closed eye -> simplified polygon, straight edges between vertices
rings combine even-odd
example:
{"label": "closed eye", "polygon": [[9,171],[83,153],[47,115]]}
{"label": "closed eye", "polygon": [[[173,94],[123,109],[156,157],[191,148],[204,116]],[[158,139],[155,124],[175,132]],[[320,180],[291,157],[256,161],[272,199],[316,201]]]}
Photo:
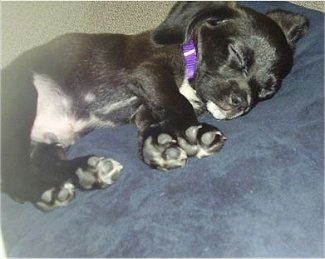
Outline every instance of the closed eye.
{"label": "closed eye", "polygon": [[237,49],[233,44],[229,44],[228,48],[229,50],[230,55],[235,58],[238,64],[239,69],[242,74],[246,77],[247,77],[248,73],[248,66],[243,54],[242,53],[242,52]]}

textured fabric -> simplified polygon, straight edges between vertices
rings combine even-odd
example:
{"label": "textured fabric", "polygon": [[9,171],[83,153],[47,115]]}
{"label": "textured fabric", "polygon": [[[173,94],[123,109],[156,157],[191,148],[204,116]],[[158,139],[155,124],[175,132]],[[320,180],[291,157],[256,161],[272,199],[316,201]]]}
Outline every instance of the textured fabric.
{"label": "textured fabric", "polygon": [[37,210],[29,204],[20,205],[2,194],[2,230],[8,255],[14,257],[324,257],[324,222],[324,14],[282,2],[245,2],[243,4],[264,12],[271,9],[278,8],[304,13],[310,20],[310,31],[298,44],[296,51],[296,63],[291,73],[284,81],[279,93],[272,99],[259,104],[247,115],[231,121],[217,121],[207,114],[200,119],[217,126],[228,136],[227,144],[218,154],[201,160],[191,159],[185,167],[166,173],[151,169],[139,160],[136,128],[130,125],[108,130],[98,130],[81,139],[70,151],[70,157],[89,154],[96,154],[111,157],[124,165],[123,173],[118,181],[109,189],[77,193],[77,198],[68,207],[46,214]]}

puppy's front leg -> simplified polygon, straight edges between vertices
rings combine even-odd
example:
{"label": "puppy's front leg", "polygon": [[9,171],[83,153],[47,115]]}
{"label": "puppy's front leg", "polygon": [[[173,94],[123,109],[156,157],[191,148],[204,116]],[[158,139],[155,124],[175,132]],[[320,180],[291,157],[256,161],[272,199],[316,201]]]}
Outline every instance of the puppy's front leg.
{"label": "puppy's front leg", "polygon": [[130,88],[136,95],[142,99],[144,104],[149,110],[153,119],[159,122],[162,128],[167,129],[176,133],[182,133],[188,126],[199,125],[197,118],[192,106],[189,102],[179,91],[172,71],[167,68],[160,65],[158,61],[155,62],[147,62],[143,64],[133,73]]}
{"label": "puppy's front leg", "polygon": [[145,162],[152,167],[164,170],[184,166],[188,157],[193,156],[202,157],[207,156],[220,150],[223,145],[225,139],[220,131],[216,128],[210,125],[199,123],[192,106],[189,102],[179,91],[172,73],[167,69],[153,63],[148,62],[136,71],[132,83],[131,88],[135,94],[143,100],[143,104],[139,109],[135,117],[135,122],[139,129],[143,140],[142,154]]}

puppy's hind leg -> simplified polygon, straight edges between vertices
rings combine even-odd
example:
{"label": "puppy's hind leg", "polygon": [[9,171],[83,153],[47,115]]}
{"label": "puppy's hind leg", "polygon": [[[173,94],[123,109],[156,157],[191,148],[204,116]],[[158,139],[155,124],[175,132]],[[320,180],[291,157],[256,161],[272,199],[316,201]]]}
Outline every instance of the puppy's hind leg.
{"label": "puppy's hind leg", "polygon": [[81,114],[84,107],[74,104],[74,99],[65,91],[65,87],[60,85],[49,76],[42,74],[34,74],[34,84],[38,94],[37,107],[37,115],[32,129],[31,136],[34,142],[32,153],[33,171],[36,172],[38,179],[44,179],[43,189],[46,185],[48,189],[41,195],[41,199],[35,203],[44,210],[50,210],[54,208],[67,205],[74,196],[74,188],[86,189],[103,188],[113,183],[121,169],[120,165],[116,162],[112,160],[90,156],[83,157],[72,160],[64,160],[64,150],[74,143],[77,137],[85,133],[85,129],[89,130],[93,128],[91,121],[87,116],[78,116],[75,108],[77,105]]}
{"label": "puppy's hind leg", "polygon": [[68,205],[75,195],[75,187],[73,183],[73,179],[74,175],[66,166],[62,166],[61,160],[64,159],[65,151],[61,146],[55,143],[49,144],[32,141],[30,157],[31,157],[30,168],[31,169],[30,176],[30,187],[36,192],[32,198],[31,202],[39,208],[45,211],[49,211],[55,208]]}
{"label": "puppy's hind leg", "polygon": [[[63,174],[58,171],[57,163],[63,156],[62,148],[57,146],[53,139],[48,142],[31,140],[31,136],[42,120],[42,115],[48,115],[49,120],[53,119],[50,112],[47,107],[51,108],[54,105],[61,107],[59,98],[50,100],[47,105],[39,105],[44,103],[44,95],[56,92],[56,86],[45,80],[40,84],[41,80],[37,79],[34,74],[20,64],[24,64],[23,60],[19,60],[2,71],[2,103],[1,120],[2,124],[1,139],[2,158],[1,169],[1,190],[13,198],[21,202],[28,201],[34,204],[42,197],[48,199],[48,195],[44,195],[48,189],[53,188],[58,189],[62,183],[66,183],[65,188],[71,188],[68,184],[69,175]],[[67,195],[65,191],[58,191],[59,200],[67,200]],[[57,114],[60,110],[57,109],[53,114]],[[38,88],[42,89],[41,93]]]}
{"label": "puppy's hind leg", "polygon": [[1,191],[8,194],[12,198],[20,202],[29,201],[33,200],[37,192],[36,188],[31,188],[30,165],[30,159],[29,155],[30,149],[30,134],[36,114],[37,94],[36,90],[33,86],[32,81],[32,74],[26,70],[21,68],[19,61],[1,71]]}
{"label": "puppy's hind leg", "polygon": [[68,205],[75,196],[75,189],[77,188],[85,190],[104,188],[114,183],[117,179],[122,168],[122,166],[117,162],[113,160],[95,156],[86,156],[77,158],[70,160],[65,160],[64,157],[65,150],[60,145],[56,144],[33,143],[31,155],[32,161],[32,169],[33,175],[32,186],[37,189],[41,190],[32,202],[39,208],[45,211],[50,211],[56,208]]}
{"label": "puppy's hind leg", "polygon": [[34,75],[24,68],[17,77],[17,70],[15,66],[3,70],[1,80],[1,99],[2,103],[1,116],[1,191],[7,194],[14,199],[21,202],[31,202],[39,208],[46,211],[69,204],[75,194],[75,188],[87,189],[96,188],[102,188],[112,183],[117,177],[121,167],[117,162],[91,156],[83,157],[65,161],[65,151],[74,141],[77,135],[75,131],[71,129],[71,123],[75,122],[74,117],[65,115],[71,115],[69,107],[73,104],[69,102],[68,96],[64,95],[55,82],[48,77]]}

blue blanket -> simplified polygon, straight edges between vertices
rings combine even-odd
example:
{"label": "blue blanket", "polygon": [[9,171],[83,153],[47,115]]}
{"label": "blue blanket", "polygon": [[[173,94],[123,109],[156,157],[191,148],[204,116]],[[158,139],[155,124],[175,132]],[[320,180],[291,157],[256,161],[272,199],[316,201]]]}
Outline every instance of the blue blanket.
{"label": "blue blanket", "polygon": [[30,204],[19,204],[2,194],[2,210],[1,215],[3,236],[8,255],[12,257],[324,257],[324,50],[324,14],[283,2],[244,2],[243,4],[262,12],[277,8],[303,13],[310,19],[310,32],[297,44],[295,64],[291,73],[285,80],[279,93],[272,99],[261,103],[247,115],[231,121],[217,121],[207,114],[200,119],[217,126],[229,137],[226,145],[218,154],[201,160],[191,159],[184,168],[165,173],[148,168],[139,158],[136,128],[130,125],[108,130],[98,130],[81,139],[70,151],[70,158],[91,153],[113,158],[124,165],[122,176],[113,186],[104,190],[84,192],[78,191],[76,200],[68,207],[46,214],[37,210]]}

